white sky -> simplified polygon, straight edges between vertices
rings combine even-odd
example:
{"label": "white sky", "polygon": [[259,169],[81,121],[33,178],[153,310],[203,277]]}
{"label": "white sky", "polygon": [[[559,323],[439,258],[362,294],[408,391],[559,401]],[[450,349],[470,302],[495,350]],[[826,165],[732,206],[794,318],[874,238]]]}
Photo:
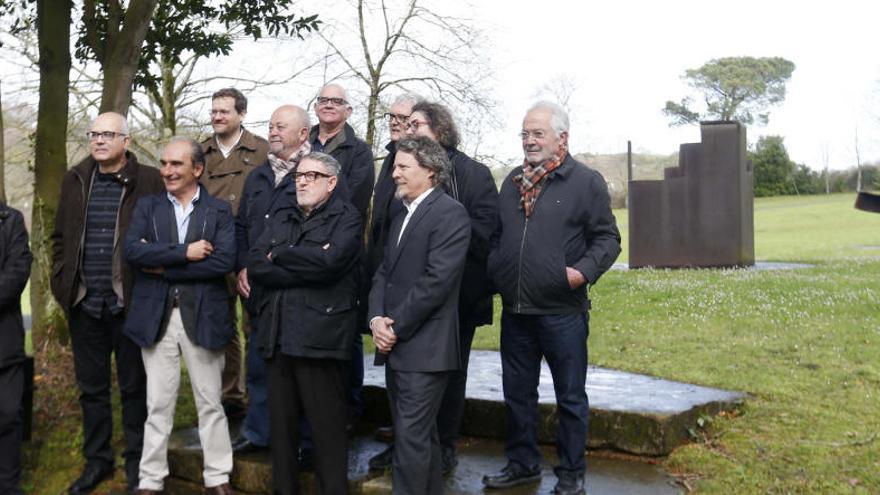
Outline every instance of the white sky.
{"label": "white sky", "polygon": [[[807,3],[782,0],[738,0],[729,2],[686,0],[652,1],[648,0],[582,1],[548,0],[475,0],[472,7],[462,2],[438,0],[444,9],[457,10],[485,32],[490,43],[474,63],[489,64],[495,69],[495,93],[504,128],[486,137],[480,149],[512,162],[522,159],[518,134],[525,109],[532,103],[539,88],[554,78],[565,77],[575,82],[577,88],[571,100],[571,145],[574,152],[613,153],[626,151],[626,140],[633,140],[634,150],[668,154],[677,150],[680,143],[700,140],[697,127],[670,128],[661,110],[667,100],[680,101],[688,89],[680,77],[687,68],[696,68],[713,58],[732,56],[782,56],[796,64],[784,104],[771,110],[769,126],[748,128],[750,144],[763,134],[782,134],[792,159],[816,169],[824,168],[823,151],[827,151],[829,167],[837,169],[855,166],[855,133],[858,128],[861,162],[880,160],[880,56],[877,39],[877,21],[880,17],[880,1],[843,0]],[[279,64],[288,69],[297,65],[299,44],[293,42],[278,48],[241,42],[230,57],[209,60],[201,70],[235,75],[237,69],[280,77]],[[251,95],[250,122],[265,121],[276,106],[288,102],[302,104],[314,95],[321,78],[301,78],[283,88]],[[324,1],[303,0],[302,12],[318,11],[326,22],[332,22],[332,11]],[[0,72],[8,75],[13,68],[5,67]]]}
{"label": "white sky", "polygon": [[498,47],[488,59],[495,64],[508,115],[508,136],[515,136],[528,103],[545,80],[563,72],[579,84],[572,103],[572,150],[605,153],[625,151],[628,138],[636,150],[673,153],[681,142],[700,141],[696,127],[670,129],[660,110],[667,100],[679,101],[687,89],[680,77],[686,69],[698,67],[710,59],[728,56],[782,56],[796,64],[784,104],[772,110],[768,127],[748,129],[750,143],[763,133],[783,135],[792,160],[823,169],[823,147],[828,150],[830,168],[844,168],[855,165],[855,131],[858,127],[861,160],[880,158],[880,58],[877,36],[880,2],[846,0],[815,2],[764,0],[710,1],[594,1],[572,2],[549,0],[522,2],[492,0],[480,2],[475,16],[492,22],[488,28]]}

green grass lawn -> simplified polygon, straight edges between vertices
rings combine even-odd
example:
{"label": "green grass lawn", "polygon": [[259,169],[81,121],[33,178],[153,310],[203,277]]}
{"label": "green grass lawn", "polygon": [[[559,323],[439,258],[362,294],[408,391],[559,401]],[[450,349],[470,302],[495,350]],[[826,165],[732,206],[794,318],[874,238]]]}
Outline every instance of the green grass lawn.
{"label": "green grass lawn", "polygon": [[[661,270],[609,271],[592,291],[590,363],[683,381],[747,392],[752,396],[739,415],[719,417],[706,424],[701,442],[677,449],[664,463],[667,468],[682,475],[698,492],[726,494],[755,493],[880,493],[880,274],[880,216],[853,210],[854,194],[757,199],[755,206],[756,258],[760,260],[793,261],[815,264],[812,268],[784,271],[719,270]],[[47,486],[32,493],[56,493],[74,478],[80,465],[75,417],[52,430],[26,472],[27,486]],[[474,348],[498,349],[498,323],[478,330]],[[179,426],[196,423],[191,402],[184,397],[176,419]],[[615,211],[626,244],[626,210]]]}

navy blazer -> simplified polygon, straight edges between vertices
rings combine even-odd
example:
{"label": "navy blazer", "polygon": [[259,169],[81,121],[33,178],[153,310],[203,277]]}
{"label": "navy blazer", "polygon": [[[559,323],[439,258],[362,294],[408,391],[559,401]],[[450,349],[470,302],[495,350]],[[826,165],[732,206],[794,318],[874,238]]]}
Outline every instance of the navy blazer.
{"label": "navy blazer", "polygon": [[[410,219],[399,242],[397,241],[405,215],[402,211],[391,224],[383,261],[375,274],[369,298],[369,317],[386,316],[394,320],[392,327],[397,337],[397,341],[386,360],[392,370],[430,372],[460,369],[458,318],[459,291],[471,234],[471,221],[464,207],[445,193],[438,187],[424,199]],[[378,354],[377,363],[381,364]]]}
{"label": "navy blazer", "polygon": [[[201,185],[200,198],[195,204],[190,221],[185,243],[175,243],[171,229],[175,227],[173,206],[165,193],[143,197],[137,203],[125,240],[125,258],[137,270],[132,299],[123,332],[141,347],[150,347],[156,343],[163,331],[163,322],[167,322],[164,315],[170,284],[190,284],[193,290],[196,321],[194,344],[213,350],[222,349],[230,340],[235,330],[230,312],[225,275],[234,270],[236,254],[234,224],[229,203],[211,197]],[[203,239],[209,241],[214,247],[212,254],[201,261],[187,261],[186,256],[186,244]],[[162,275],[150,274],[141,269],[150,267],[164,267]]]}

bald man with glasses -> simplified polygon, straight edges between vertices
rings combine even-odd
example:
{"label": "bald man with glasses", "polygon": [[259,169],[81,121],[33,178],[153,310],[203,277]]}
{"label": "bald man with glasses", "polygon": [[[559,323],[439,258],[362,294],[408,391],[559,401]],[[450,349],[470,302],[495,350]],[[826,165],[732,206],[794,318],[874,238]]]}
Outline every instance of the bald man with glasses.
{"label": "bald man with glasses", "polygon": [[164,186],[157,169],[138,163],[137,157],[127,149],[131,139],[127,122],[121,114],[111,112],[98,115],[87,133],[90,155],[68,171],[63,179],[53,233],[51,237],[53,251],[52,292],[68,319],[79,398],[83,416],[83,439],[82,452],[87,462],[80,476],[68,489],[71,494],[91,493],[100,482],[112,476],[116,462],[111,442],[113,423],[111,405],[111,356],[115,356],[122,407],[122,422],[125,444],[123,455],[129,488],[136,488],[146,414],[146,378],[139,348],[122,331],[125,314],[129,308],[134,274],[124,260],[122,243],[136,202],[140,197],[164,191]]}

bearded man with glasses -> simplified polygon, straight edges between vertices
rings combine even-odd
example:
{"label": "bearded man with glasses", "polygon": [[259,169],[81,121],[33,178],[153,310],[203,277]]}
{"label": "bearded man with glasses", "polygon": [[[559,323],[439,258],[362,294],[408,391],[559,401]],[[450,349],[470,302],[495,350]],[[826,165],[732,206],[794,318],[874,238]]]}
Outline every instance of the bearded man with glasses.
{"label": "bearded man with glasses", "polygon": [[64,175],[52,237],[53,261],[51,288],[54,296],[67,316],[71,339],[76,377],[83,415],[83,454],[86,464],[82,474],[68,489],[71,494],[91,493],[100,482],[111,477],[116,463],[111,442],[113,425],[111,405],[111,355],[115,355],[122,407],[122,422],[125,444],[123,453],[125,470],[130,490],[137,486],[146,411],[146,377],[139,347],[122,333],[125,313],[129,308],[133,283],[133,271],[123,259],[122,241],[127,231],[135,204],[140,197],[164,191],[164,185],[157,169],[139,164],[136,156],[127,150],[130,140],[127,122],[121,114],[109,112],[97,116],[87,134],[91,154]]}
{"label": "bearded man with glasses", "polygon": [[332,494],[347,493],[347,474],[348,368],[355,336],[358,292],[356,273],[363,247],[360,214],[337,190],[341,165],[328,154],[313,152],[301,160],[266,222],[265,229],[248,256],[249,278],[263,289],[257,294],[252,294],[250,299],[258,308],[259,345],[266,363],[268,380],[273,494],[299,493],[298,478],[301,467],[297,454],[300,441],[300,415],[304,415],[313,430],[317,493]]}

